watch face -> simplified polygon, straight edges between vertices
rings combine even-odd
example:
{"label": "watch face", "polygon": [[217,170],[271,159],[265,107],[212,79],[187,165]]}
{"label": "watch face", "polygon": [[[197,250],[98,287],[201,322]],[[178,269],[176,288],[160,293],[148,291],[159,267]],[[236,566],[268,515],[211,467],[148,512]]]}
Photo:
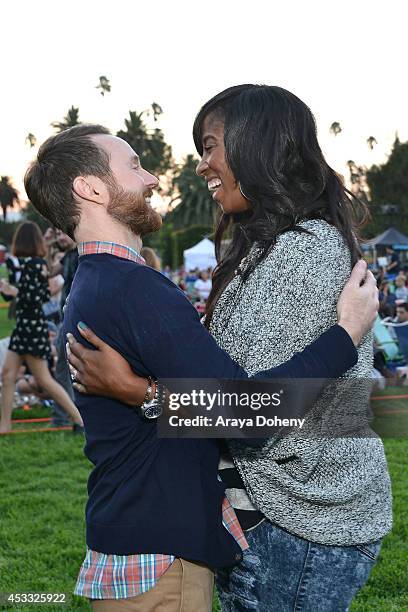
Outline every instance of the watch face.
{"label": "watch face", "polygon": [[146,408],[146,409],[141,412],[143,412],[143,416],[148,419],[155,419],[161,416],[162,412],[162,408],[159,404],[155,404]]}

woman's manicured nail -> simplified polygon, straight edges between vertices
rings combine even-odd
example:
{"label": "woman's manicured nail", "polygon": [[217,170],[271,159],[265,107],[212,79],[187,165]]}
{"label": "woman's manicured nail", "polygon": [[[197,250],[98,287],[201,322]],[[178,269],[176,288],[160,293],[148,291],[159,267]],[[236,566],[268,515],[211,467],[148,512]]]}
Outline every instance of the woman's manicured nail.
{"label": "woman's manicured nail", "polygon": [[78,327],[83,330],[87,330],[88,328],[88,326],[83,322],[81,320],[78,324]]}

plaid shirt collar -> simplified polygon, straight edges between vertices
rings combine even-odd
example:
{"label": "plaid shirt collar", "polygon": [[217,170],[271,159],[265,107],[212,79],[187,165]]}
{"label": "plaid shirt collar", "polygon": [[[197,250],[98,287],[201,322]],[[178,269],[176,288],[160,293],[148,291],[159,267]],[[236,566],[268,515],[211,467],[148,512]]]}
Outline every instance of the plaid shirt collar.
{"label": "plaid shirt collar", "polygon": [[78,253],[80,257],[84,255],[107,253],[121,258],[128,259],[142,265],[146,265],[146,263],[142,256],[134,249],[130,247],[112,242],[98,241],[89,241],[89,242],[78,243]]}

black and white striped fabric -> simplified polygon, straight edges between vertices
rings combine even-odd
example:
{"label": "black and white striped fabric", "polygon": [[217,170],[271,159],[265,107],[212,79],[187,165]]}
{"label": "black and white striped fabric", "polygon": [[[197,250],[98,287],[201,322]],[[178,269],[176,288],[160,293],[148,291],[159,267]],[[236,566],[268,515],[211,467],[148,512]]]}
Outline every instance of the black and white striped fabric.
{"label": "black and white striped fabric", "polygon": [[233,462],[232,458],[225,446],[221,457],[219,467],[219,475],[222,481],[226,486],[226,494],[235,511],[242,528],[245,531],[255,527],[264,520],[264,516],[252,503],[246,491],[241,477]]}

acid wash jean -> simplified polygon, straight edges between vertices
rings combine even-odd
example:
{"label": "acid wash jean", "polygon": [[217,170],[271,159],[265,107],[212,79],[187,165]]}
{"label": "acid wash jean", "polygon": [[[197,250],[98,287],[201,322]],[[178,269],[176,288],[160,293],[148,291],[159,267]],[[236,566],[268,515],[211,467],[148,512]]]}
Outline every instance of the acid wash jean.
{"label": "acid wash jean", "polygon": [[249,546],[240,564],[232,568],[219,570],[216,577],[217,588],[222,612],[344,612],[348,610],[352,600],[366,582],[378,556],[382,541],[362,545],[348,546],[329,546],[313,543],[288,533],[270,522],[266,520],[252,530],[245,533]]}

